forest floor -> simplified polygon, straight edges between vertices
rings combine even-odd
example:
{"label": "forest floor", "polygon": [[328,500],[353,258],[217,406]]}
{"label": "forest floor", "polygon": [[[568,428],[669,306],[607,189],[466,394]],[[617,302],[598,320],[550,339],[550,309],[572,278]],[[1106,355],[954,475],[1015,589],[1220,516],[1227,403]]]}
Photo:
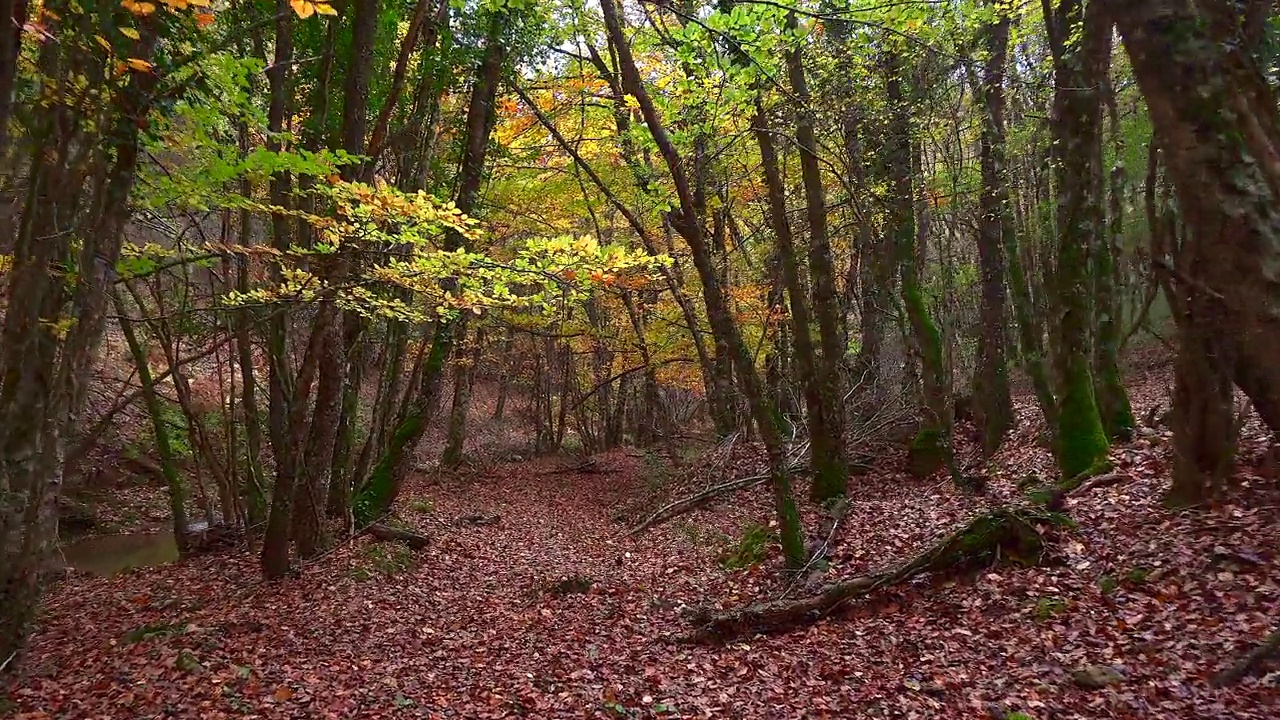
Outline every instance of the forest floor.
{"label": "forest floor", "polygon": [[[1031,718],[1272,718],[1280,716],[1280,672],[1262,673],[1226,690],[1211,689],[1208,680],[1269,632],[1280,613],[1280,499],[1262,435],[1250,427],[1234,489],[1212,508],[1174,515],[1158,501],[1168,481],[1168,437],[1150,430],[1112,453],[1123,482],[1068,499],[1067,510],[1078,525],[1061,539],[1056,565],[1027,569],[995,568],[955,579],[924,579],[874,595],[807,629],[716,646],[678,644],[691,606],[732,609],[785,591],[773,562],[733,572],[719,562],[750,526],[770,521],[769,491],[761,486],[627,540],[620,537],[655,484],[653,455],[615,450],[580,472],[564,457],[497,464],[462,477],[420,477],[403,506],[402,519],[431,536],[431,546],[417,553],[364,538],[340,547],[282,582],[263,583],[251,553],[208,556],[105,578],[73,573],[48,594],[38,631],[17,674],[0,684],[0,713],[23,718],[229,717],[298,718],[458,717],[603,718],[984,718],[1018,711]],[[851,482],[851,510],[839,535],[827,578],[851,577],[895,565],[984,509],[1019,498],[1018,481],[1029,473],[1048,473],[1049,455],[1035,442],[1034,411],[1025,405],[1023,428],[989,468],[990,485],[984,497],[958,493],[942,478],[909,480],[897,453],[883,453],[872,472]],[[1102,689],[1083,688],[1072,673],[1099,664],[1119,671],[1118,683]],[[1165,379],[1153,372],[1134,386],[1140,410],[1163,397]],[[457,521],[473,514],[498,515],[497,524],[474,527]]]}

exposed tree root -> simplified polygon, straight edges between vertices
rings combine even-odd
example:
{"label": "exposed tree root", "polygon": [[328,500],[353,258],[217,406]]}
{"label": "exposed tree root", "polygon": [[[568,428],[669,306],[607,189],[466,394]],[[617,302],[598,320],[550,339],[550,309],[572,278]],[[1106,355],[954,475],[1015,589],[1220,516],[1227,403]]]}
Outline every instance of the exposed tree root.
{"label": "exposed tree root", "polygon": [[692,621],[700,627],[683,639],[688,642],[723,642],[743,635],[778,632],[812,623],[828,615],[849,600],[865,596],[879,589],[907,581],[925,573],[962,570],[1002,562],[1031,566],[1041,563],[1046,549],[1040,526],[1062,524],[1063,516],[1040,509],[1017,509],[1003,508],[979,516],[957,531],[941,539],[925,552],[889,571],[828,585],[819,594],[796,600],[780,600],[753,605],[738,611],[719,615],[695,614]]}
{"label": "exposed tree root", "polygon": [[1231,666],[1224,670],[1212,680],[1214,686],[1219,687],[1229,686],[1256,672],[1265,661],[1280,654],[1280,630],[1273,632],[1260,644]]}
{"label": "exposed tree root", "polygon": [[833,546],[841,524],[849,512],[850,504],[847,498],[841,498],[827,509],[817,535],[822,541],[811,548],[808,561],[793,583],[783,595],[788,595],[797,583],[801,583],[806,592],[816,592],[826,571],[826,560]]}

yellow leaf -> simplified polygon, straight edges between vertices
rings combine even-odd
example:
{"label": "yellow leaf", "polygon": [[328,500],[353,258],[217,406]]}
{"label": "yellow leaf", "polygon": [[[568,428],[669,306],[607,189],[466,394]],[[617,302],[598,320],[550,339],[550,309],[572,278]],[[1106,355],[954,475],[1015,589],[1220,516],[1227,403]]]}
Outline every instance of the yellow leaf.
{"label": "yellow leaf", "polygon": [[314,4],[305,0],[290,0],[290,5],[297,15],[301,18],[305,19],[310,17],[315,12],[315,8]]}
{"label": "yellow leaf", "polygon": [[128,27],[121,27],[120,30],[121,34],[131,39],[136,41],[140,39],[140,34],[136,29]]}
{"label": "yellow leaf", "polygon": [[329,4],[325,3],[315,3],[315,10],[318,14],[323,15],[337,16],[338,14],[336,10]]}
{"label": "yellow leaf", "polygon": [[187,0],[188,4],[195,7],[208,7],[212,4],[210,0]]}
{"label": "yellow leaf", "polygon": [[110,43],[104,38],[100,35],[95,35],[95,39],[98,44],[110,53],[112,49]]}
{"label": "yellow leaf", "polygon": [[150,62],[136,58],[129,58],[127,61],[128,67],[136,71],[145,72],[152,72],[153,66]]}

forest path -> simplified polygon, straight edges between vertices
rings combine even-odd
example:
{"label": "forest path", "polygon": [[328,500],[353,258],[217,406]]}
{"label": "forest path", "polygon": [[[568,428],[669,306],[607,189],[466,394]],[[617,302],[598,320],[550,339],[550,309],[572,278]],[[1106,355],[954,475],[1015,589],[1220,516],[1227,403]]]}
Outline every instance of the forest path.
{"label": "forest path", "polygon": [[[670,639],[688,629],[682,605],[737,606],[781,591],[769,569],[724,572],[715,559],[745,527],[771,517],[766,487],[627,540],[613,515],[645,490],[644,463],[635,451],[610,452],[588,473],[562,472],[564,460],[551,458],[502,465],[481,474],[439,483],[420,478],[404,499],[402,515],[433,538],[409,563],[398,545],[357,540],[280,583],[261,583],[251,555],[208,557],[108,578],[74,576],[51,592],[23,674],[9,684],[8,710],[20,717],[498,718],[665,717],[768,718],[985,717],[994,704],[1037,718],[1268,718],[1280,715],[1279,676],[1224,691],[1209,690],[1204,680],[1267,630],[1280,609],[1280,530],[1261,512],[1230,504],[1203,514],[1172,516],[1158,506],[1167,471],[1160,440],[1148,438],[1116,451],[1129,481],[1069,502],[1080,529],[1065,538],[1062,565],[1026,570],[996,569],[969,580],[930,584],[927,580],[883,593],[832,621],[785,636],[753,639],[723,647],[680,646]],[[853,485],[852,511],[831,571],[843,577],[891,564],[988,505],[1014,497],[1017,477],[1046,463],[1027,431],[1002,456],[987,499],[957,494],[944,482],[915,482],[897,473],[898,457],[881,458],[882,469]],[[1127,680],[1105,691],[1084,690],[1071,681],[1071,671],[1097,663],[1121,668]],[[576,574],[592,579],[590,592],[557,595],[546,588]],[[499,514],[494,526],[461,527],[459,517]]]}

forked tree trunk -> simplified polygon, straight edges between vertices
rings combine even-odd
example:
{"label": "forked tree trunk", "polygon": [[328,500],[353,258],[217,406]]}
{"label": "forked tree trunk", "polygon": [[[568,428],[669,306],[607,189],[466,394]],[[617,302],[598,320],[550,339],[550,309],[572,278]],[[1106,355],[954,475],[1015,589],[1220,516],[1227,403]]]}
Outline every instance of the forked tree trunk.
{"label": "forked tree trunk", "polygon": [[[824,415],[825,447],[820,449],[815,443],[811,453],[813,468],[812,497],[821,503],[843,495],[847,492],[848,465],[845,452],[843,363],[845,351],[840,325],[838,300],[835,285],[834,265],[827,228],[827,211],[812,100],[807,83],[803,55],[798,45],[786,52],[788,73],[796,101],[796,136],[810,238],[808,257],[814,315],[818,325],[821,353],[817,359],[815,379],[821,411]],[[797,25],[796,13],[792,12],[787,16],[787,27],[795,29]]]}
{"label": "forked tree trunk", "polygon": [[[445,319],[437,327],[414,396],[407,404],[368,478],[353,502],[355,519],[360,526],[369,523],[389,510],[412,466],[418,446],[437,407],[444,369],[455,344],[455,321]],[[499,13],[490,19],[483,58],[478,68],[467,111],[465,144],[455,205],[464,214],[474,210],[482,182],[488,146],[496,118],[495,101],[507,52],[502,42],[502,18]],[[455,232],[446,236],[446,248],[455,250],[463,246],[463,239]]]}
{"label": "forked tree trunk", "polygon": [[[98,147],[93,137],[80,137],[78,144],[62,134],[69,129],[83,130],[70,102],[55,94],[30,131],[29,188],[2,303],[7,307],[0,339],[0,609],[0,657],[9,658],[23,646],[37,608],[41,575],[57,534],[56,501],[61,487],[66,434],[78,419],[105,322],[107,295],[120,253],[139,156],[139,128],[135,119],[148,114],[156,81],[154,74],[136,72],[108,101],[112,110],[96,139],[111,146],[112,155],[91,169],[87,163]],[[84,71],[94,83],[98,57],[89,60],[72,46],[50,41],[38,48],[37,71],[57,78]],[[156,43],[155,30],[145,30],[135,49],[139,57],[149,58]],[[99,195],[93,208],[81,208],[83,183],[96,183]],[[54,15],[70,13],[63,2],[51,2],[44,9]],[[65,272],[66,266],[78,269],[71,280]],[[55,333],[49,324],[66,329]]]}
{"label": "forked tree trunk", "polygon": [[769,205],[768,219],[772,227],[777,247],[777,256],[790,305],[791,333],[794,345],[793,361],[805,405],[807,426],[811,447],[811,467],[814,477],[814,495],[822,500],[844,494],[847,484],[847,475],[842,444],[834,412],[839,406],[835,401],[840,397],[829,394],[822,381],[816,352],[811,334],[811,319],[807,295],[802,283],[795,245],[787,213],[786,194],[773,141],[773,134],[762,102],[757,100],[753,129],[760,151]]}
{"label": "forked tree trunk", "polygon": [[647,91],[622,27],[619,9],[614,0],[606,0],[601,5],[608,34],[617,53],[624,90],[634,97],[662,155],[676,187],[680,209],[674,216],[680,223],[679,231],[689,246],[702,288],[708,317],[716,333],[730,353],[741,391],[747,400],[768,456],[782,551],[788,567],[795,569],[804,565],[805,554],[799,516],[792,492],[790,472],[787,466],[782,435],[782,419],[772,398],[766,396],[751,354],[731,313],[724,289],[721,285],[695,204],[684,162],[671,140],[654,103]]}
{"label": "forked tree trunk", "polygon": [[1280,131],[1273,92],[1243,43],[1235,42],[1236,18],[1228,4],[1197,0],[1108,0],[1104,3],[1119,29],[1147,105],[1177,193],[1179,207],[1191,233],[1184,242],[1204,249],[1190,279],[1195,291],[1214,307],[1211,330],[1232,362],[1233,380],[1252,400],[1254,407],[1272,432],[1280,432],[1280,304]]}

